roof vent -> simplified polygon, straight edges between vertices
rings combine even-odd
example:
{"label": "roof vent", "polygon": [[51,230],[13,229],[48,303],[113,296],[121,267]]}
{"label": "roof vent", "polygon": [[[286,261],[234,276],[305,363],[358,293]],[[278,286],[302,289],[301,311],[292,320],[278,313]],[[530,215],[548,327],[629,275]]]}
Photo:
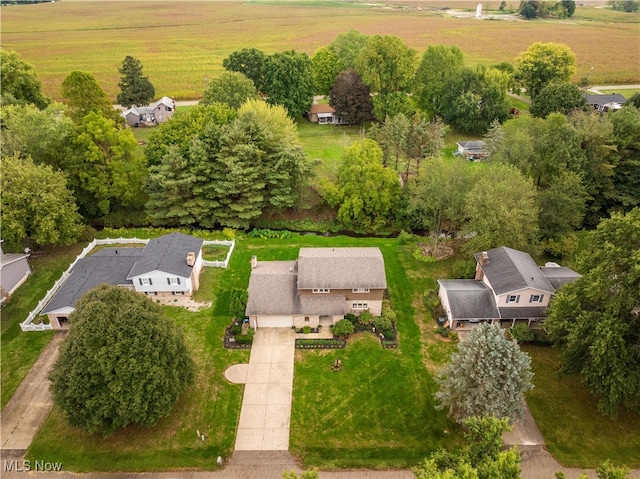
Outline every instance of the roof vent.
{"label": "roof vent", "polygon": [[194,266],[196,257],[194,252],[190,252],[187,254],[186,261],[188,266]]}

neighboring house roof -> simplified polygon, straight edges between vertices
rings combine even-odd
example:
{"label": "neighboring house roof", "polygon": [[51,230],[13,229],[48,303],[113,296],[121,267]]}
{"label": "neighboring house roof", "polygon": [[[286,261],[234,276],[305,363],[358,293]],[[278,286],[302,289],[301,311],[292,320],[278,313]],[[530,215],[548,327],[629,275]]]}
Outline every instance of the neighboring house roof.
{"label": "neighboring house roof", "polygon": [[155,271],[159,271],[187,278],[191,276],[194,267],[188,265],[186,261],[187,255],[191,252],[195,253],[196,258],[202,247],[203,241],[204,240],[180,233],[173,233],[150,240],[144,249],[142,257],[136,263],[131,270],[127,278],[128,279]]}
{"label": "neighboring house roof", "polygon": [[320,114],[324,113],[327,114],[331,114],[335,113],[335,110],[331,105],[327,104],[312,104],[310,108],[308,113],[311,114]]}
{"label": "neighboring house roof", "polygon": [[480,281],[472,280],[438,280],[439,284],[446,292],[452,317],[456,319],[494,319],[500,317],[494,298],[493,292],[487,285]]}
{"label": "neighboring house roof", "polygon": [[482,258],[483,253],[475,253],[475,258],[494,291],[498,295],[517,291],[526,288],[532,288],[543,292],[554,293],[554,288],[547,280],[529,254],[506,247],[500,247],[487,251],[486,263]]}
{"label": "neighboring house roof", "polygon": [[154,109],[158,107],[161,104],[165,105],[165,106],[170,108],[174,108],[175,104],[174,100],[168,97],[164,96],[162,98],[153,104],[152,105]]}
{"label": "neighboring house roof", "polygon": [[595,94],[589,94],[583,93],[583,96],[586,100],[589,105],[593,106],[597,105],[600,106],[604,106],[611,103],[616,103],[622,105],[624,105],[627,101],[623,95],[615,93],[611,94],[601,94],[603,95]]}
{"label": "neighboring house roof", "polygon": [[133,283],[127,279],[127,275],[135,263],[142,256],[143,248],[105,248],[90,256],[78,260],[71,270],[70,275],[55,295],[42,311],[41,314],[47,314],[65,308],[74,306],[84,293],[104,283],[112,285],[129,285]]}
{"label": "neighboring house roof", "polygon": [[548,262],[544,267],[540,267],[541,272],[552,286],[556,290],[568,282],[578,279],[581,275],[569,268],[556,265],[551,266]]}
{"label": "neighboring house roof", "polygon": [[328,288],[333,289],[345,289],[360,288],[383,289],[387,287],[383,256],[379,248],[374,247],[364,248],[356,248],[345,247],[341,248],[300,248],[298,263],[298,289]]}
{"label": "neighboring house roof", "polygon": [[485,142],[481,141],[461,141],[456,143],[465,150],[470,153],[487,153],[487,146]]}

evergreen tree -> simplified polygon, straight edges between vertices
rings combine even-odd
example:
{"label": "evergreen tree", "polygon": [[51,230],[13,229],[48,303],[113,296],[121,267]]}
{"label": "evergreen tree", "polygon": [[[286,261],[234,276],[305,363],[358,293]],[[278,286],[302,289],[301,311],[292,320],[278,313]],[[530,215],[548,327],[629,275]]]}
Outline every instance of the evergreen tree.
{"label": "evergreen tree", "polygon": [[122,76],[118,86],[121,91],[117,96],[118,103],[124,107],[129,108],[133,106],[140,106],[149,104],[155,96],[155,88],[146,76],[143,76],[141,61],[131,56],[126,56],[119,71]]}
{"label": "evergreen tree", "polygon": [[533,388],[531,366],[531,361],[528,355],[521,351],[515,340],[507,340],[502,329],[498,326],[485,323],[475,327],[465,341],[458,343],[458,352],[453,354],[451,360],[440,372],[437,378],[439,389],[434,396],[440,402],[439,409],[448,409],[451,416],[460,421],[470,416],[492,416],[500,419],[517,420],[521,419],[524,411],[524,393]]}

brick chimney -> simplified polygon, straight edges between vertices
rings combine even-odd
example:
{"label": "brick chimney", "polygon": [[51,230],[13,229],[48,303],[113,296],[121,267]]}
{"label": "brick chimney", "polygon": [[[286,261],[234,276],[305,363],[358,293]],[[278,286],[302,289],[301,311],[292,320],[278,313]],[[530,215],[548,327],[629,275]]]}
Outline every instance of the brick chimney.
{"label": "brick chimney", "polygon": [[251,268],[254,269],[257,267],[257,256],[252,256],[251,259]]}
{"label": "brick chimney", "polygon": [[194,252],[190,252],[187,254],[186,261],[188,265],[189,266],[194,266],[196,258]]}
{"label": "brick chimney", "polygon": [[484,266],[485,265],[489,263],[489,256],[487,251],[483,251],[480,255],[480,265]]}

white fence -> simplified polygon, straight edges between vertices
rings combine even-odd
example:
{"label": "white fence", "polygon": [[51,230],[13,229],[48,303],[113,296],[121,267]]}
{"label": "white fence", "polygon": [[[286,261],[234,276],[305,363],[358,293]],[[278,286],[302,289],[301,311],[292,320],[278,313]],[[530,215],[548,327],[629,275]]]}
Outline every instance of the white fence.
{"label": "white fence", "polygon": [[214,245],[229,246],[229,250],[226,257],[224,261],[213,261],[203,260],[203,265],[211,267],[218,267],[227,268],[230,259],[235,246],[235,240],[228,241],[220,240],[205,240],[202,246]]}
{"label": "white fence", "polygon": [[[53,297],[64,283],[69,276],[71,270],[79,260],[85,257],[98,245],[125,244],[147,244],[150,239],[128,238],[123,238],[111,239],[95,239],[85,247],[68,268],[54,284],[53,286],[39,302],[35,309],[31,311],[25,321],[20,323],[21,331],[41,331],[53,329],[51,324],[34,324],[32,323],[39,315],[42,310]],[[226,257],[225,261],[203,261],[204,266],[227,268],[232,253],[235,246],[235,241],[208,241],[204,240],[204,245],[213,245],[230,246],[229,251]]]}

